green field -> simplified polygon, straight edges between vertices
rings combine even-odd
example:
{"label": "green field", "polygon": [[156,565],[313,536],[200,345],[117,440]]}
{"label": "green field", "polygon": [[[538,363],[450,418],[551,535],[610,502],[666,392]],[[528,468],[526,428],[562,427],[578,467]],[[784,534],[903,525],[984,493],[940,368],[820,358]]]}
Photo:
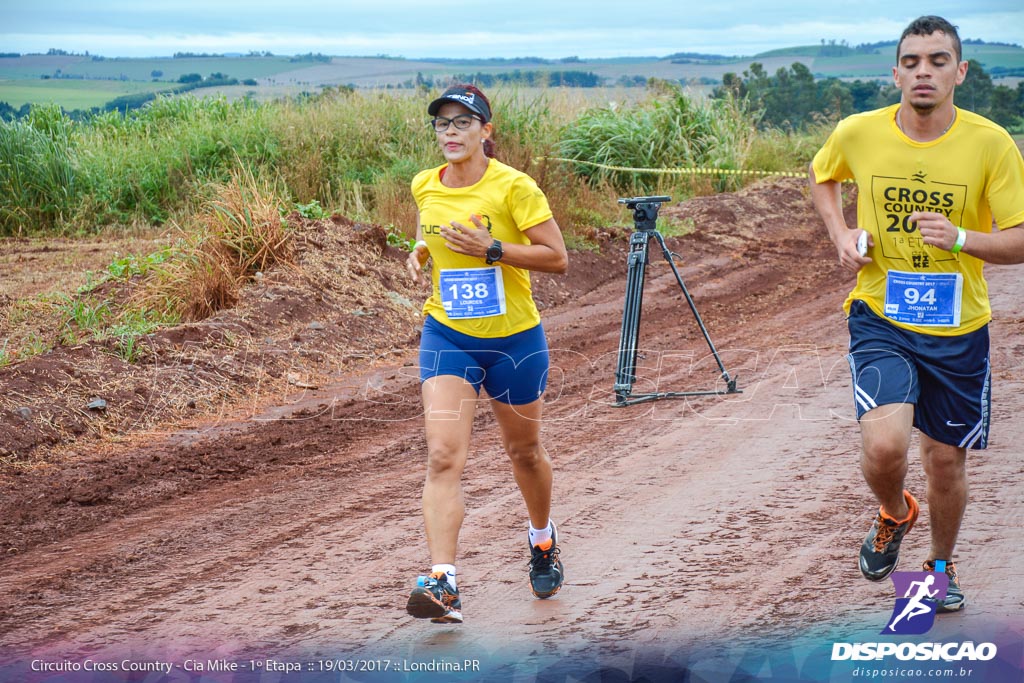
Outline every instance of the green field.
{"label": "green field", "polygon": [[0,101],[6,102],[16,109],[27,103],[32,104],[55,103],[67,110],[101,107],[106,103],[120,96],[155,90],[152,83],[126,81],[52,80],[8,80],[0,81]]}

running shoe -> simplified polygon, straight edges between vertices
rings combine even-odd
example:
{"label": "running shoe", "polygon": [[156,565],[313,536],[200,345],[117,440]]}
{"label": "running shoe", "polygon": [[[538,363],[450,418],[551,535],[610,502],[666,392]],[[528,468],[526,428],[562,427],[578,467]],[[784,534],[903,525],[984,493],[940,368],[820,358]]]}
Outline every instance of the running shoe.
{"label": "running shoe", "polygon": [[418,576],[417,585],[410,594],[407,606],[407,613],[416,618],[429,618],[434,623],[462,623],[461,602],[457,588],[453,588],[447,580],[445,572],[436,572],[426,576]]}
{"label": "running shoe", "polygon": [[529,573],[531,588],[534,595],[541,599],[549,598],[558,592],[562,585],[564,578],[563,566],[559,558],[560,551],[557,545],[557,534],[555,526],[552,521],[552,537],[545,543],[531,547],[531,560],[529,566]]}
{"label": "running shoe", "polygon": [[885,513],[881,507],[862,545],[859,557],[859,568],[866,579],[873,581],[881,581],[890,575],[898,565],[900,545],[905,535],[913,526],[919,516],[919,505],[909,491],[904,490],[904,494],[909,510],[907,518],[901,521],[895,520]]}
{"label": "running shoe", "polygon": [[924,571],[932,572],[937,571],[944,571],[949,578],[949,584],[946,596],[943,600],[936,603],[936,613],[960,611],[965,605],[965,597],[960,585],[957,570],[953,563],[941,560],[929,560],[924,562],[922,567]]}

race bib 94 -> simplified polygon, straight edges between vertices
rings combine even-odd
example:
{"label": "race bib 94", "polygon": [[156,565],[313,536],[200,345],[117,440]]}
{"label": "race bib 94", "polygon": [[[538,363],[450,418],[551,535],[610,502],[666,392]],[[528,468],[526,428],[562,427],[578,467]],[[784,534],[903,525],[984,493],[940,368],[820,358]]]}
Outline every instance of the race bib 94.
{"label": "race bib 94", "polygon": [[894,271],[889,271],[887,275],[885,304],[884,310],[886,317],[896,322],[920,326],[958,327],[960,323],[963,276],[959,273],[921,273]]}
{"label": "race bib 94", "polygon": [[439,287],[443,308],[450,319],[491,317],[506,314],[506,303],[501,268],[496,266],[486,268],[456,269],[443,269],[440,274]]}

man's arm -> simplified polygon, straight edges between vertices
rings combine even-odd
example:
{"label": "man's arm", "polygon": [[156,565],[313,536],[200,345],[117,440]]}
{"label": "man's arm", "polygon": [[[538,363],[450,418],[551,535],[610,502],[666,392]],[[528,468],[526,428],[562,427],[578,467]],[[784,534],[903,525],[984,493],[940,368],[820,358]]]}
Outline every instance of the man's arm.
{"label": "man's arm", "polygon": [[[812,165],[809,169],[810,191],[812,200],[828,231],[831,240],[837,249],[840,264],[849,270],[856,272],[864,265],[871,262],[870,258],[860,256],[857,247],[857,240],[860,234],[860,229],[848,227],[842,209],[841,183],[829,179],[818,184]],[[869,245],[873,245],[873,238],[868,234]]]}

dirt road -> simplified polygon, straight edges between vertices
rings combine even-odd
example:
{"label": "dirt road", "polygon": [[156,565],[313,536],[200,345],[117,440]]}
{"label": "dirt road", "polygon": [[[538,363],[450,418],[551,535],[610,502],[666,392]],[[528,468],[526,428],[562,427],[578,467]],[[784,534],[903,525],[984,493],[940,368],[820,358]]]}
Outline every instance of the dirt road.
{"label": "dirt road", "polygon": [[[737,377],[742,394],[614,407],[611,393],[625,282],[625,242],[611,241],[599,253],[579,252],[569,279],[535,278],[554,359],[543,435],[556,467],[554,517],[559,526],[568,581],[551,601],[534,600],[526,580],[525,513],[485,405],[477,414],[475,447],[464,479],[468,515],[460,539],[460,581],[466,622],[460,626],[438,626],[409,619],[402,609],[409,590],[428,560],[419,510],[425,455],[412,343],[384,363],[349,370],[329,386],[260,400],[213,421],[126,437],[67,464],[62,480],[49,469],[6,478],[6,552],[0,566],[0,680],[542,680],[729,680],[853,680],[852,662],[829,662],[826,650],[839,639],[876,640],[893,605],[893,586],[863,581],[855,554],[870,521],[873,503],[857,469],[858,442],[845,355],[847,336],[840,305],[849,286],[799,181],[784,180],[664,209],[677,219],[693,218],[695,233],[669,242],[682,258],[682,272],[731,375]],[[928,639],[993,639],[1001,657],[971,680],[998,680],[1021,671],[1024,646],[1024,467],[1019,452],[1024,430],[1016,416],[1024,410],[1024,301],[1017,294],[1020,269],[988,268],[993,299],[994,426],[989,450],[970,459],[971,499],[957,551],[969,607],[961,614],[939,618]],[[715,365],[666,265],[654,255],[645,292],[638,390],[683,391],[721,385]],[[916,569],[927,550],[928,523],[925,515],[904,544],[904,570]],[[72,668],[88,660],[121,668],[99,675]],[[908,486],[923,495],[925,484],[915,455]],[[475,659],[478,671],[456,671],[453,663]],[[241,669],[212,672],[212,659]]]}

